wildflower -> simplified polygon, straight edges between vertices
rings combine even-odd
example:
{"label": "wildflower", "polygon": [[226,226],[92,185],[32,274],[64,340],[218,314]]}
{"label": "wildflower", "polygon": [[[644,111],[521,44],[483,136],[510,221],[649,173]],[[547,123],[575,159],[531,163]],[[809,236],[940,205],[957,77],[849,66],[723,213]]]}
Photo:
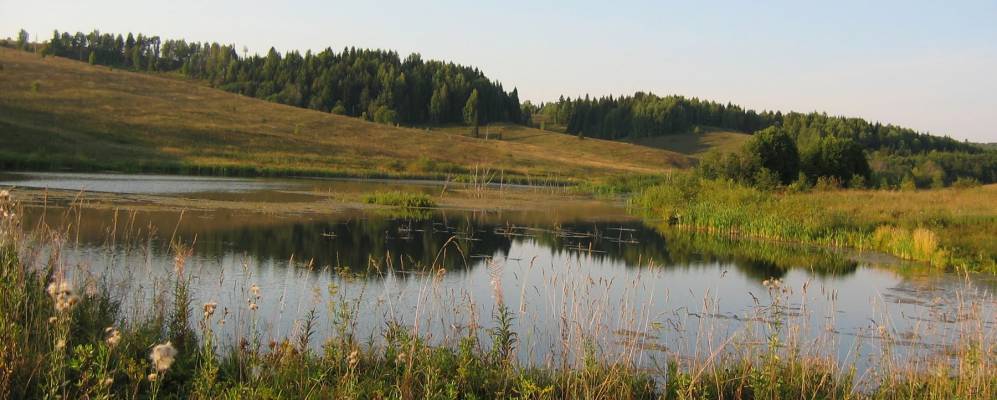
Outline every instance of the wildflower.
{"label": "wildflower", "polygon": [[151,382],[156,382],[158,379],[158,375],[155,373],[150,373],[147,377],[147,379]]}
{"label": "wildflower", "polygon": [[250,302],[249,307],[251,311],[255,311],[258,309],[258,305],[254,302]]}
{"label": "wildflower", "polygon": [[211,317],[214,313],[216,309],[218,303],[210,302],[209,303],[205,303],[203,307],[204,313],[204,318],[207,319]]}
{"label": "wildflower", "polygon": [[66,344],[66,340],[64,339],[60,339],[56,341],[55,346],[56,350],[61,350],[65,348]]}
{"label": "wildflower", "polygon": [[112,385],[114,381],[113,378],[107,377],[109,378],[104,379],[102,383],[104,384],[102,385],[108,386]]}
{"label": "wildflower", "polygon": [[121,336],[120,331],[113,327],[109,327],[104,330],[107,335],[106,342],[108,346],[112,348],[116,347],[121,340]]}
{"label": "wildflower", "polygon": [[254,284],[250,287],[250,291],[252,295],[258,298],[260,297],[260,289],[258,285]]}
{"label": "wildflower", "polygon": [[174,361],[177,354],[177,351],[169,341],[164,344],[157,345],[151,350],[150,359],[152,361],[153,365],[157,372],[162,372],[168,370]]}

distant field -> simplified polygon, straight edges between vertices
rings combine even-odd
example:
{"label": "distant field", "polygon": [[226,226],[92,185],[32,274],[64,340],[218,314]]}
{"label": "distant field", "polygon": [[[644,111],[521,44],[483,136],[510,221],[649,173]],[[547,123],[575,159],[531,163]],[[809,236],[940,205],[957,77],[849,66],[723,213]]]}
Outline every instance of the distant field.
{"label": "distant field", "polygon": [[704,127],[701,134],[690,133],[631,139],[625,140],[628,142],[653,148],[671,151],[698,157],[714,149],[724,152],[733,152],[738,150],[751,135],[739,132],[727,131],[714,128]]}
{"label": "distant field", "polygon": [[507,178],[564,180],[631,174],[650,174],[691,165],[688,157],[673,152],[617,142],[578,138],[509,125],[502,140],[474,139],[460,133],[468,128],[412,129],[376,124],[352,118],[276,104],[216,90],[178,77],[135,73],[68,60],[0,48],[0,163],[4,168],[131,171],[229,175],[287,175],[439,178],[451,174],[467,175],[484,168],[503,172]]}

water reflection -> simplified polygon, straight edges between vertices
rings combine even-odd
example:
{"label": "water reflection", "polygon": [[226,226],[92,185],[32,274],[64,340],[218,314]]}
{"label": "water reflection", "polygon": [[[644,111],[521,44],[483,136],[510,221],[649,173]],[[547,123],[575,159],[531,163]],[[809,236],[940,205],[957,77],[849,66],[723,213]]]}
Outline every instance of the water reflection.
{"label": "water reflection", "polygon": [[42,222],[54,226],[74,225],[73,239],[90,246],[100,246],[112,240],[127,242],[130,236],[151,238],[151,250],[161,256],[169,252],[169,238],[192,244],[198,257],[220,259],[232,254],[244,255],[263,262],[286,262],[291,260],[314,269],[332,269],[347,268],[359,274],[385,265],[398,270],[421,269],[435,264],[451,271],[481,266],[484,259],[508,257],[514,244],[536,246],[549,256],[583,256],[603,263],[617,264],[625,268],[648,267],[681,268],[698,264],[729,264],[745,275],[758,280],[784,276],[789,269],[803,268],[819,275],[845,276],[854,272],[858,264],[842,254],[822,249],[808,249],[780,244],[742,241],[673,231],[664,226],[649,226],[642,221],[624,220],[614,222],[565,220],[551,224],[525,213],[504,214],[445,211],[422,211],[417,216],[359,210],[333,215],[269,215],[227,211],[197,212],[163,211],[121,212],[103,209],[88,209],[69,215],[62,210],[31,207],[25,211],[28,226]]}

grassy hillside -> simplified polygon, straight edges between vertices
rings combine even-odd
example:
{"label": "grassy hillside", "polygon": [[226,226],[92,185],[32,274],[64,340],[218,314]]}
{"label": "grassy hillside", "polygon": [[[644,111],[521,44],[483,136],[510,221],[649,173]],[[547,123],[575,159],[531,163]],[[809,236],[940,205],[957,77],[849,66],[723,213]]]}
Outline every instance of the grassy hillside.
{"label": "grassy hillside", "polygon": [[471,174],[477,169],[503,170],[506,178],[551,178],[559,180],[636,173],[646,174],[689,165],[690,160],[681,154],[615,142],[588,139],[584,141],[563,134],[539,140],[483,140],[448,133],[448,129],[434,130],[398,128],[320,112],[276,104],[232,94],[173,76],[135,73],[53,57],[41,58],[34,54],[0,48],[0,164],[7,168],[143,171],[229,175],[289,175],[406,177],[440,178],[450,173]]}
{"label": "grassy hillside", "polygon": [[625,140],[626,142],[698,157],[712,150],[717,150],[723,152],[736,152],[751,135],[744,133],[713,128],[701,127],[701,133],[688,133],[629,139]]}

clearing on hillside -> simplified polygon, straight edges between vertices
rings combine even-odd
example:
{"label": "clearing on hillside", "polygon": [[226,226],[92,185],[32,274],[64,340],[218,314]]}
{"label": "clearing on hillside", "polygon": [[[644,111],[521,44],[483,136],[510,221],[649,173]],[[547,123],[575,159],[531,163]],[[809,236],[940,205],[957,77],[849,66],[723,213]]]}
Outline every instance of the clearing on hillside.
{"label": "clearing on hillside", "polygon": [[640,145],[684,154],[694,157],[700,157],[710,151],[715,150],[723,152],[737,152],[744,143],[752,135],[739,132],[707,127],[700,127],[701,134],[693,132],[671,135],[665,135],[650,137],[627,139],[627,142]]}

